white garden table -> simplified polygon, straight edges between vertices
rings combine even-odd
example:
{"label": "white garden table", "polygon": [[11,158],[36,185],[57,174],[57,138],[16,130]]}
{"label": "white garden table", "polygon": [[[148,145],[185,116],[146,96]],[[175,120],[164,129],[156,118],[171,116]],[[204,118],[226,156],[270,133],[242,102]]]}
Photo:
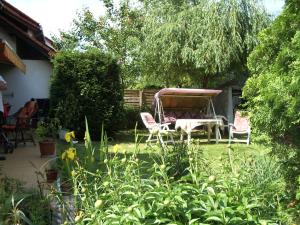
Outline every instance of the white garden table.
{"label": "white garden table", "polygon": [[215,140],[217,144],[219,141],[219,128],[224,126],[223,123],[222,119],[177,119],[176,121],[175,128],[176,130],[181,129],[181,140],[183,140],[183,133],[184,131],[187,135],[187,141],[189,146],[191,138],[191,133],[193,129],[199,126],[201,126],[203,125],[208,127],[208,142],[210,142],[211,130],[212,127],[216,127],[215,128],[216,139]]}

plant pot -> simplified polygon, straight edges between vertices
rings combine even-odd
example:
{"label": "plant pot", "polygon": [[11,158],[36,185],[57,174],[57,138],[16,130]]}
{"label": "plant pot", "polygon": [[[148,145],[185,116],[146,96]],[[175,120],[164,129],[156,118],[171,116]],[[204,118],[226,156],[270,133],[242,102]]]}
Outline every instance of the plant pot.
{"label": "plant pot", "polygon": [[55,156],[55,141],[50,139],[46,139],[46,140],[39,141],[39,145],[40,149],[41,157],[44,157]]}
{"label": "plant pot", "polygon": [[64,195],[68,195],[72,194],[73,190],[73,187],[71,182],[70,181],[66,181],[62,180],[60,185],[61,191]]}
{"label": "plant pot", "polygon": [[50,170],[46,170],[46,175],[47,183],[54,183],[52,182],[56,181],[58,173],[55,169],[48,169]]}

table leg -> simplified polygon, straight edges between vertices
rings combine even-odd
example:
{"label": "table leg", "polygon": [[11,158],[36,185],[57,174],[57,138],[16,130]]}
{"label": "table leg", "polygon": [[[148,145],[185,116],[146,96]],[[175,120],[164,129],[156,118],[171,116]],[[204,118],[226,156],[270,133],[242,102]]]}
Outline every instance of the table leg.
{"label": "table leg", "polygon": [[219,141],[219,125],[216,124],[215,127],[216,143],[220,142]]}
{"label": "table leg", "polygon": [[208,142],[210,142],[211,134],[211,125],[210,124],[206,125],[208,126]]}
{"label": "table leg", "polygon": [[188,135],[187,139],[188,143],[189,146],[191,139],[191,131],[189,132],[187,132],[187,137]]}
{"label": "table leg", "polygon": [[184,131],[181,129],[180,141],[184,141],[183,140]]}

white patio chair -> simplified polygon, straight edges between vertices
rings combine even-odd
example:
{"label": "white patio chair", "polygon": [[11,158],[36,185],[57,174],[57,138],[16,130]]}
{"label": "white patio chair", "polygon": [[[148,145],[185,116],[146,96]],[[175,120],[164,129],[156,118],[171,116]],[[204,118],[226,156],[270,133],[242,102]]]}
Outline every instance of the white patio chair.
{"label": "white patio chair", "polygon": [[[247,117],[242,117],[240,112],[238,110],[235,114],[234,124],[229,124],[229,144],[230,146],[231,142],[243,142],[247,143],[248,146],[250,142],[250,134],[251,132],[250,125],[249,121]],[[234,137],[235,133],[236,134],[240,136],[242,135],[246,135],[246,139],[239,139]]]}
{"label": "white patio chair", "polygon": [[[170,123],[159,124],[157,123],[156,122],[151,114],[147,112],[141,112],[140,115],[144,124],[148,130],[149,131],[149,135],[147,141],[146,139],[146,143],[150,143],[154,141],[157,142],[159,141],[163,146],[168,143],[170,143],[174,144],[174,141],[172,133],[173,132],[176,130],[170,130],[169,127]],[[163,140],[163,136],[166,136],[168,139],[165,141]]]}

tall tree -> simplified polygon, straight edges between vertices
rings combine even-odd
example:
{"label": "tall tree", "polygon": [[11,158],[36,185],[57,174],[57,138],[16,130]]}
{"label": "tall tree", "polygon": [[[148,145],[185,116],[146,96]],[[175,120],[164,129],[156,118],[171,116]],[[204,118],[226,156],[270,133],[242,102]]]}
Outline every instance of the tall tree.
{"label": "tall tree", "polygon": [[211,83],[212,79],[230,79],[230,73],[234,71],[239,74],[245,70],[246,57],[257,43],[256,36],[261,29],[265,27],[268,21],[265,11],[255,0],[185,0],[178,1],[168,0],[163,1],[157,0],[145,0],[145,18],[143,32],[145,39],[142,44],[141,53],[144,64],[142,68],[144,73],[154,80],[160,80],[166,84],[173,84],[185,82],[192,83],[197,86],[208,87]]}
{"label": "tall tree", "polygon": [[215,82],[228,80],[246,72],[245,66],[247,55],[257,43],[256,34],[268,23],[268,19],[262,6],[258,4],[256,0],[153,0],[121,0],[118,6],[114,5],[112,0],[104,0],[107,10],[106,16],[95,19],[88,10],[84,10],[74,22],[74,26],[71,31],[62,33],[63,39],[58,39],[58,47],[63,48],[83,48],[94,46],[110,52],[120,59],[123,79],[126,87],[151,84],[162,86],[178,85],[187,86],[206,87],[211,86]]}
{"label": "tall tree", "polygon": [[106,14],[98,18],[93,17],[92,13],[87,8],[78,13],[77,18],[73,20],[73,24],[70,30],[66,31],[62,31],[60,37],[53,37],[57,48],[61,50],[66,50],[79,49],[84,50],[93,47],[100,48],[103,52],[108,52],[115,57],[119,59],[123,81],[126,87],[131,86],[136,83],[137,77],[140,77],[140,71],[137,57],[139,57],[138,51],[142,37],[141,29],[142,25],[141,21],[142,15],[140,10],[140,6],[136,6],[132,0],[121,0],[118,5],[114,5],[112,0],[104,0],[106,8]]}

